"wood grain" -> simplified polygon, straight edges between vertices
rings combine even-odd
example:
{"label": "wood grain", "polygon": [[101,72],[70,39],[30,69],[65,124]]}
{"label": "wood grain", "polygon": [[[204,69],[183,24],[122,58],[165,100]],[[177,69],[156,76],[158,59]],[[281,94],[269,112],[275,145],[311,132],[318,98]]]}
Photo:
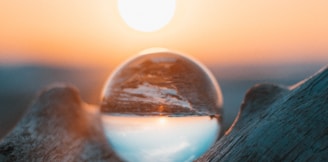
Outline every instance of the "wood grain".
{"label": "wood grain", "polygon": [[286,87],[269,84],[262,84],[256,85],[249,90],[246,95],[238,116],[233,125],[225,134],[206,154],[201,157],[198,161],[328,161],[328,69],[324,68],[313,76],[291,87]]}
{"label": "wood grain", "polygon": [[71,86],[63,85],[56,85],[45,90],[39,95],[29,109],[27,113],[17,125],[0,143],[0,161],[120,161],[108,146],[103,132],[101,126],[99,115],[97,109],[82,102],[77,90]]}

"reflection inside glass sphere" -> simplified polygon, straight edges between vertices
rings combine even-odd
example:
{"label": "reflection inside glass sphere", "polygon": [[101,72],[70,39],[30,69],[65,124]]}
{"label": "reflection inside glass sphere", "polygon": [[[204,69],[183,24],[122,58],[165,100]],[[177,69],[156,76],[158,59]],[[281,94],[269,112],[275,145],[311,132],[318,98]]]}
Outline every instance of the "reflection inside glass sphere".
{"label": "reflection inside glass sphere", "polygon": [[102,119],[105,129],[105,133],[112,147],[120,157],[127,161],[160,161],[167,162],[174,161],[178,162],[183,161],[192,161],[203,154],[210,148],[217,138],[220,127],[218,121],[205,116],[170,117],[147,116],[149,117],[132,116],[128,117],[124,116],[116,116],[104,115]]}
{"label": "reflection inside glass sphere", "polygon": [[121,158],[127,161],[190,161],[194,160],[206,152],[218,137],[220,130],[220,118],[222,106],[222,97],[220,89],[212,74],[201,64],[187,56],[167,51],[158,51],[150,53],[136,56],[120,66],[110,77],[103,92],[103,98],[101,107],[103,127],[108,140],[114,150]]}

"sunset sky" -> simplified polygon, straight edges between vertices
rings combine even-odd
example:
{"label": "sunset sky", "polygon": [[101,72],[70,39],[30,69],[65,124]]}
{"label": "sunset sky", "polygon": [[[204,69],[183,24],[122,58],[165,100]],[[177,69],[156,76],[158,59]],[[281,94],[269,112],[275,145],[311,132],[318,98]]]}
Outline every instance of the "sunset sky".
{"label": "sunset sky", "polygon": [[0,64],[37,64],[67,66],[114,66],[131,56],[146,48],[155,47],[162,47],[179,51],[191,55],[208,64],[259,64],[328,62],[328,0],[306,0],[255,0],[251,1],[237,0],[177,0],[176,12],[171,22],[161,30],[149,33],[140,32],[131,28],[123,21],[118,12],[117,1],[113,0],[30,0],[26,1],[20,0],[0,0]]}

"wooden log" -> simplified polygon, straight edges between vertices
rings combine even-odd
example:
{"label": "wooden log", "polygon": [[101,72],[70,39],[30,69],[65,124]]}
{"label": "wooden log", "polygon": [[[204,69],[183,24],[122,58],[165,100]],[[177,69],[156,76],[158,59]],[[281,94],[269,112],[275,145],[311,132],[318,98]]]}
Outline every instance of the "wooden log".
{"label": "wooden log", "polygon": [[[248,91],[241,106],[239,114],[234,123],[221,139],[205,154],[197,161],[321,161],[328,161],[328,68],[324,68],[312,77],[294,86],[288,87],[270,84],[257,84]],[[68,85],[51,87],[45,90],[36,99],[26,114],[17,125],[5,138],[0,141],[0,161],[120,161],[107,144],[101,125],[98,110],[84,103],[80,98],[77,90]]]}
{"label": "wooden log", "polygon": [[246,95],[239,114],[231,128],[225,134],[206,154],[201,157],[198,161],[328,161],[328,68],[326,67],[313,76],[291,87],[286,87],[269,84],[264,84],[256,85],[249,90]]}
{"label": "wooden log", "polygon": [[30,107],[27,113],[16,126],[0,143],[0,161],[120,161],[107,144],[101,125],[99,115],[97,109],[82,102],[77,90],[71,86],[61,85],[57,85],[44,90],[41,94]]}

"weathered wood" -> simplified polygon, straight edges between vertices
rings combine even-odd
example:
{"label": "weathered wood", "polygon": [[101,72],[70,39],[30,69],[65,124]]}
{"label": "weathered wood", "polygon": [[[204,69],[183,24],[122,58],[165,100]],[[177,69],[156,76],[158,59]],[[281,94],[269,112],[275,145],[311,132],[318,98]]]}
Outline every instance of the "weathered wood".
{"label": "weathered wood", "polygon": [[69,86],[62,86],[60,85],[44,90],[31,106],[27,113],[17,125],[0,143],[0,161],[119,161],[117,157],[108,146],[102,130],[100,120],[97,109],[82,102],[76,89]]}
{"label": "weathered wood", "polygon": [[233,125],[217,143],[205,154],[197,161],[328,161],[328,68],[324,68],[312,77],[293,86],[289,87],[285,87],[269,84],[264,84],[256,85],[249,90],[246,95],[238,116]]}
{"label": "weathered wood", "polygon": [[[217,143],[202,157],[197,161],[321,161],[328,161],[328,69],[325,68],[311,78],[291,87],[286,87],[270,84],[260,84],[251,88],[247,93],[238,116],[233,125]],[[35,101],[25,116],[17,125],[0,143],[0,161],[119,161],[118,157],[112,151],[107,144],[101,126],[98,110],[82,102],[77,91],[69,86],[57,86],[45,90]]]}

